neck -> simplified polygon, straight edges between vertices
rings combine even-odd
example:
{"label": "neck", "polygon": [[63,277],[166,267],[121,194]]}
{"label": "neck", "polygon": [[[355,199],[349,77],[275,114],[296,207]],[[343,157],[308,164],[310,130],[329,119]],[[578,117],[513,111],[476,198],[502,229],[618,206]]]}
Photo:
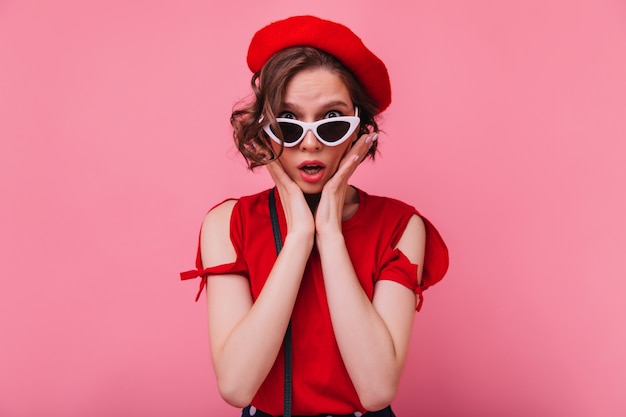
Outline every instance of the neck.
{"label": "neck", "polygon": [[[344,206],[344,211],[346,208],[345,206],[351,206],[346,213],[343,214],[348,217],[349,217],[353,214],[359,202],[358,195],[357,191],[352,187],[348,187],[347,191]],[[305,200],[314,216],[315,214],[321,198],[321,192],[319,193],[310,194],[304,193]]]}
{"label": "neck", "polygon": [[315,215],[321,196],[321,191],[320,193],[308,194],[304,194],[305,199],[314,216]]}

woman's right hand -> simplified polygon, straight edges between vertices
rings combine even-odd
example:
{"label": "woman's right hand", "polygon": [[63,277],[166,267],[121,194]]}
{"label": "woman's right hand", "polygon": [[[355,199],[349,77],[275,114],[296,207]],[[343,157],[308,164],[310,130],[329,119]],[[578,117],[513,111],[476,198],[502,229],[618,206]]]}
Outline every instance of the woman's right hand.
{"label": "woman's right hand", "polygon": [[292,234],[294,233],[313,238],[315,233],[315,221],[312,213],[301,189],[286,173],[280,161],[278,159],[266,165],[267,169],[276,185],[287,223],[287,233]]}

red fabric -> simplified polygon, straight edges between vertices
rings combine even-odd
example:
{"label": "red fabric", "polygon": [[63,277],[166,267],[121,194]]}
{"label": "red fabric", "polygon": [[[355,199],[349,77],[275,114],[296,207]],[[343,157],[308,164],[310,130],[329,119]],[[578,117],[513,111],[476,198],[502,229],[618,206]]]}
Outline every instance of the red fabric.
{"label": "red fabric", "polygon": [[[308,262],[292,317],[293,361],[293,415],[300,415],[330,412],[345,414],[357,411],[364,412],[341,358],[333,332],[326,298],[318,252],[314,249]],[[448,267],[448,251],[440,235],[430,222],[425,219],[427,239],[422,286],[417,286],[417,265],[411,264],[402,252],[394,248],[402,235],[411,216],[419,213],[412,207],[393,199],[371,196],[359,190],[360,205],[355,215],[342,224],[346,245],[359,280],[371,301],[377,280],[393,280],[420,294],[420,308],[422,291],[442,279]],[[203,269],[200,261],[196,270],[181,274],[182,279],[202,277],[200,292],[207,276],[212,274],[233,273],[244,275],[249,279],[253,298],[257,298],[275,261],[276,256],[268,205],[268,191],[241,198],[234,207],[231,219],[231,240],[238,257],[234,263]],[[251,404],[272,415],[281,415],[283,406],[283,349]],[[286,223],[280,201],[276,201],[283,240],[286,233]]]}
{"label": "red fabric", "polygon": [[385,64],[364,45],[361,39],[345,26],[337,23],[312,16],[296,16],[272,23],[258,31],[254,36],[249,46],[247,58],[248,65],[253,73],[258,72],[272,55],[283,49],[294,46],[310,46],[326,52],[336,57],[352,72],[377,104],[379,113],[385,110],[391,102],[391,89],[389,77]]}

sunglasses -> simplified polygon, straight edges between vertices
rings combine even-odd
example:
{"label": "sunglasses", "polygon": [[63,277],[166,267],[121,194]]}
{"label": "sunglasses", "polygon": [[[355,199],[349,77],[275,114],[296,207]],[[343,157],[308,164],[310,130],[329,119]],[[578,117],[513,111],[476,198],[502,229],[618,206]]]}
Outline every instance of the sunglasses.
{"label": "sunglasses", "polygon": [[[345,116],[333,117],[309,123],[293,119],[281,118],[276,119],[277,124],[280,129],[280,133],[274,130],[275,128],[269,123],[264,126],[264,130],[272,140],[279,144],[284,143],[284,147],[293,147],[299,144],[303,139],[308,131],[312,131],[319,141],[326,146],[337,146],[346,141],[358,127],[360,123],[360,119],[358,116],[358,108],[355,107],[355,116]],[[283,139],[280,139],[281,132]]]}

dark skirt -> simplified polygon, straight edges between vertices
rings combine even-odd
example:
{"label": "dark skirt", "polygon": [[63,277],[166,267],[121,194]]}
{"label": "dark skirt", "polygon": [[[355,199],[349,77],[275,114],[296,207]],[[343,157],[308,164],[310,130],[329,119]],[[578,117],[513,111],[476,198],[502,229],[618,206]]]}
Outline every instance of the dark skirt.
{"label": "dark skirt", "polygon": [[[392,410],[390,406],[389,406],[381,410],[373,412],[369,412],[362,414],[358,412],[353,413],[349,414],[320,414],[316,416],[307,416],[310,417],[377,417],[396,417]],[[255,408],[251,406],[246,406],[242,411],[241,417],[283,417],[281,416],[273,416]],[[299,416],[291,416],[294,417],[301,417]]]}

